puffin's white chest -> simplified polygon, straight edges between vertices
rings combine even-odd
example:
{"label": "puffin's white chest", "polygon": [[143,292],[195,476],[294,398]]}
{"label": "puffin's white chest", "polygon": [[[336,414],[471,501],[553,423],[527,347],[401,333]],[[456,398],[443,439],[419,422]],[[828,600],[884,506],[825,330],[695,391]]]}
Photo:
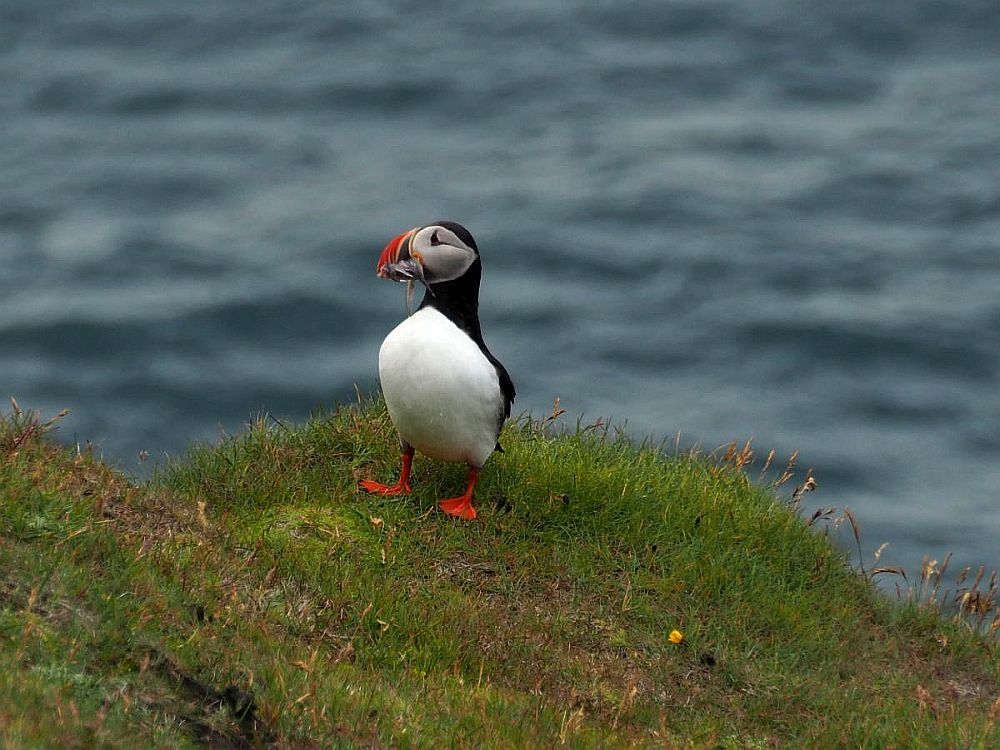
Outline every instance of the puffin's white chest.
{"label": "puffin's white chest", "polygon": [[503,417],[503,399],[496,370],[472,339],[441,313],[432,308],[424,308],[405,320],[386,336],[379,353],[379,377],[390,416],[401,437],[420,452],[433,458],[482,466],[494,450]]}

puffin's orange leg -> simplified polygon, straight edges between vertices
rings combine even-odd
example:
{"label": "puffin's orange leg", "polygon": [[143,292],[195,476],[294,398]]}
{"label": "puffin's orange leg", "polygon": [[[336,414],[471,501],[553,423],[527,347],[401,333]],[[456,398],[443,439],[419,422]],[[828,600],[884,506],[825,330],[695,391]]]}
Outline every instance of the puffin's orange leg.
{"label": "puffin's orange leg", "polygon": [[468,478],[468,485],[465,492],[462,496],[441,500],[439,505],[443,512],[462,518],[470,520],[477,518],[476,510],[472,505],[472,495],[477,481],[478,469],[470,467]]}
{"label": "puffin's orange leg", "polygon": [[399,480],[395,485],[386,485],[370,480],[363,480],[359,483],[362,488],[368,492],[385,496],[393,496],[411,493],[411,488],[408,482],[414,451],[413,447],[407,447],[402,454],[402,468]]}

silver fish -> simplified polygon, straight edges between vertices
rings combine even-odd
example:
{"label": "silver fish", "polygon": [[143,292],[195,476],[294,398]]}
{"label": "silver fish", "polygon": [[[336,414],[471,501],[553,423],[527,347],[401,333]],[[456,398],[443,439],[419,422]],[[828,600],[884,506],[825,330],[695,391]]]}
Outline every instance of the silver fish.
{"label": "silver fish", "polygon": [[408,314],[413,315],[413,299],[415,288],[415,284],[418,280],[433,297],[434,293],[424,276],[422,266],[412,259],[408,258],[386,265],[383,271],[384,276],[395,281],[407,283],[407,289],[406,297]]}

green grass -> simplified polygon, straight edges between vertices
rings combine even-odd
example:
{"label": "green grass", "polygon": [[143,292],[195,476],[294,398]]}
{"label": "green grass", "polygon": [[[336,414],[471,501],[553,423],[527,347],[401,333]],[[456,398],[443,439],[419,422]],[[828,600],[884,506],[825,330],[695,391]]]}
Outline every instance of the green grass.
{"label": "green grass", "polygon": [[[436,511],[436,501],[463,488],[465,469],[416,457],[410,497],[382,498],[356,492],[357,478],[396,479],[399,449],[383,406],[378,402],[322,415],[295,429],[262,419],[220,445],[195,447],[185,458],[161,467],[149,485],[136,486],[88,454],[78,455],[48,440],[32,415],[16,413],[0,420],[0,739],[5,747],[663,747],[706,748],[832,747],[985,748],[1000,746],[1000,660],[995,640],[916,602],[895,603],[880,595],[827,538],[745,473],[746,452],[723,457],[669,456],[593,427],[558,432],[525,419],[504,430],[505,453],[492,458],[476,490],[477,522],[460,522]],[[674,628],[686,636],[679,646],[667,639]]]}

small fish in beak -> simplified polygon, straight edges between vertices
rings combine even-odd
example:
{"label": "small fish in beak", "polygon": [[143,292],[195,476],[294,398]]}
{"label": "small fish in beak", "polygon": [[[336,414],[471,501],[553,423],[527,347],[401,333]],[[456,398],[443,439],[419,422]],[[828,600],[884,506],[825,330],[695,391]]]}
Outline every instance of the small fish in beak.
{"label": "small fish in beak", "polygon": [[433,297],[434,293],[424,275],[423,267],[419,260],[410,255],[410,242],[417,229],[399,235],[387,244],[378,260],[377,271],[377,277],[407,283],[407,310],[412,315],[412,304],[415,282],[419,281]]}

